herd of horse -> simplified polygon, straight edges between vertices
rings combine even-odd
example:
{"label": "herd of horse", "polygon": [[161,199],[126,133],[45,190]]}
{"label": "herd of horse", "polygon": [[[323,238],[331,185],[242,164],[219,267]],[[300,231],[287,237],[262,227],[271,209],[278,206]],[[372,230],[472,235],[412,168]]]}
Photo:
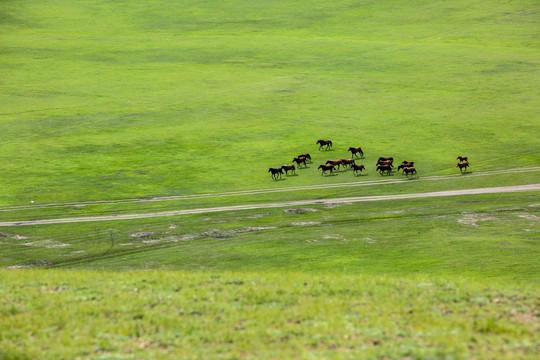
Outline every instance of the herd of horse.
{"label": "herd of horse", "polygon": [[[364,158],[364,153],[360,146],[355,147],[349,147],[347,151],[351,151],[351,158],[345,159],[328,160],[323,164],[318,166],[322,176],[328,172],[332,175],[341,168],[345,170],[353,170],[353,174],[357,176],[366,168],[363,164],[356,164],[356,159],[360,158]],[[296,174],[296,168],[307,167],[307,163],[312,161],[310,153],[304,153],[293,158],[292,162],[297,164],[283,165],[277,168],[269,168],[268,172],[270,172],[273,179],[276,180],[281,179],[283,174],[287,175],[292,174]],[[394,170],[393,157],[379,157],[376,166],[376,170],[381,175],[391,175]],[[413,161],[404,160],[397,168],[397,171],[401,171],[406,176],[418,174]],[[332,140],[319,140],[315,143],[319,146],[319,150],[324,149],[329,151],[332,147]],[[458,156],[459,163],[457,165],[461,172],[469,166],[468,160],[467,156]]]}

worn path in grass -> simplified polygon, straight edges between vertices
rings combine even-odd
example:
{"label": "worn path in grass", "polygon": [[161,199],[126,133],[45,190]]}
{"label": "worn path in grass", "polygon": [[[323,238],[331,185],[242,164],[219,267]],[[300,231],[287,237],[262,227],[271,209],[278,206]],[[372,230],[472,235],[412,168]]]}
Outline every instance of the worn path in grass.
{"label": "worn path in grass", "polygon": [[457,196],[504,193],[528,191],[540,191],[540,183],[524,185],[480,188],[420,193],[400,194],[376,196],[349,197],[320,200],[312,200],[292,201],[273,203],[241,205],[194,209],[159,212],[154,212],[138,214],[126,214],[102,216],[49,219],[22,221],[0,222],[0,226],[20,226],[88,222],[137,219],[195,214],[216,212],[274,208],[315,204],[331,204],[375,201],[408,199]]}
{"label": "worn path in grass", "polygon": [[[251,190],[186,195],[170,196],[132,199],[104,200],[80,202],[50,203],[46,204],[24,205],[0,207],[0,212],[16,211],[20,210],[48,208],[72,206],[103,205],[121,204],[143,202],[153,202],[195,199],[217,197],[222,197],[244,195],[252,195],[306,190],[335,188],[346,187],[355,187],[381,185],[403,183],[412,180],[409,178],[388,180],[386,179],[367,181],[346,182],[330,184],[311,185],[269,189],[270,188]],[[540,166],[536,167],[529,167],[466,173],[467,177],[492,176],[509,173],[519,173],[540,171]],[[459,178],[465,174],[459,174],[453,175],[428,176],[424,177],[415,177],[414,181],[436,181]]]}

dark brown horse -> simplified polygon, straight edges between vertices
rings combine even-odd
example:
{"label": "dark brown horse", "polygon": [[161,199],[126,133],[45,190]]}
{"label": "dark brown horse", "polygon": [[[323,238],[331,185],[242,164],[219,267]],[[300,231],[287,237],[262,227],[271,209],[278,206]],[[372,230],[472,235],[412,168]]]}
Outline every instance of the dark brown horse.
{"label": "dark brown horse", "polygon": [[305,167],[307,167],[306,160],[306,158],[304,157],[295,157],[292,161],[297,163],[298,167],[300,167],[300,163],[301,164],[303,163]]}
{"label": "dark brown horse", "polygon": [[355,154],[357,158],[358,157],[357,153],[360,153],[360,157],[363,157],[364,155],[364,154],[360,146],[356,147],[349,147],[348,151],[351,151],[351,156],[353,156],[354,158]]}
{"label": "dark brown horse", "polygon": [[380,165],[393,167],[393,162],[390,160],[385,160],[381,161],[382,160],[378,161],[376,165],[378,166]]}
{"label": "dark brown horse", "polygon": [[290,164],[292,165],[282,165],[281,169],[284,170],[285,170],[285,174],[288,175],[288,171],[291,171],[294,175],[296,169],[294,164]]}
{"label": "dark brown horse", "polygon": [[463,169],[467,170],[467,167],[469,167],[469,164],[466,160],[465,162],[461,162],[457,163],[456,167],[459,167],[461,173],[462,171],[463,173]]}
{"label": "dark brown horse", "polygon": [[397,170],[403,169],[409,167],[414,167],[414,162],[404,161],[403,161],[401,165],[398,166]]}
{"label": "dark brown horse", "polygon": [[466,156],[459,156],[455,159],[457,159],[461,162],[468,162],[468,157]]}
{"label": "dark brown horse", "polygon": [[379,172],[382,176],[385,171],[387,175],[390,175],[392,170],[392,167],[389,165],[380,165],[378,166],[377,166],[376,170],[379,171]]}
{"label": "dark brown horse", "polygon": [[364,165],[360,165],[352,164],[351,167],[353,169],[353,173],[357,174],[357,172],[360,172],[365,169],[365,166]]}
{"label": "dark brown horse", "polygon": [[338,171],[340,168],[341,163],[342,165],[342,160],[329,160],[325,163],[326,165],[330,164],[334,166],[335,167],[337,166]]}
{"label": "dark brown horse", "polygon": [[271,172],[271,175],[274,180],[277,180],[279,176],[280,179],[283,174],[283,172],[282,168],[269,168],[268,172]]}
{"label": "dark brown horse", "polygon": [[379,157],[378,162],[385,161],[391,161],[393,164],[393,157]]}
{"label": "dark brown horse", "polygon": [[330,171],[330,175],[331,173],[333,176],[334,165],[330,165],[323,164],[319,165],[318,169],[322,169],[322,171],[321,175],[323,175],[326,171]]}
{"label": "dark brown horse", "polygon": [[409,174],[413,174],[413,175],[417,173],[416,169],[413,167],[407,167],[403,168],[403,170],[402,174],[406,174],[408,176]]}
{"label": "dark brown horse", "polygon": [[320,151],[323,146],[326,146],[326,150],[327,150],[332,147],[332,141],[330,140],[319,140],[315,143],[320,145],[319,149]]}
{"label": "dark brown horse", "polygon": [[341,165],[345,168],[347,166],[348,166],[350,170],[351,166],[355,164],[355,160],[353,159],[340,159],[340,161]]}
{"label": "dark brown horse", "polygon": [[306,154],[301,154],[297,156],[298,158],[303,157],[311,161],[312,158],[311,157],[309,153],[304,153]]}

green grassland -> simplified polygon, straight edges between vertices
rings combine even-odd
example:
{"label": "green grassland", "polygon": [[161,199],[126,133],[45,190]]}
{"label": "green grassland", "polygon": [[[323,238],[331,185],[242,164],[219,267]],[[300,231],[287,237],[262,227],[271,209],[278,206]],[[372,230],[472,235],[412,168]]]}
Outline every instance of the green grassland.
{"label": "green grassland", "polygon": [[0,283],[2,327],[10,330],[0,332],[0,357],[7,359],[30,359],[39,358],[62,359],[88,358],[95,359],[274,359],[279,358],[302,359],[322,358],[341,359],[535,359],[537,354],[537,305],[532,288],[491,282],[487,285],[483,282],[437,279],[420,275],[396,277],[334,274],[315,276],[305,273],[247,272],[135,271],[112,274],[98,271],[29,271],[22,272],[2,272]]}
{"label": "green grassland", "polygon": [[539,230],[540,206],[536,192],[388,201],[239,211],[147,219],[1,228],[0,241],[0,264],[13,270],[0,270],[1,356],[7,359],[42,358],[104,358],[273,359],[277,358],[392,359],[536,359],[540,347],[538,313],[540,302]]}
{"label": "green grassland", "polygon": [[[127,1],[0,0],[0,222],[153,212],[235,205],[376,195],[393,195],[538,183],[540,158],[539,115],[540,4],[537,0],[441,1],[237,1]],[[117,221],[101,221],[0,228],[0,359],[220,359],[536,359],[540,350],[539,327],[540,290],[539,192],[526,192],[285,207]],[[322,176],[316,167],[328,159],[351,157],[346,148],[361,145],[367,170],[360,177],[343,170],[332,176]],[[398,173],[382,177],[374,169],[379,155],[414,161],[419,174],[410,180]],[[267,171],[309,151],[314,161],[293,175],[274,182]],[[464,176],[456,168],[456,155],[468,155],[472,166]],[[319,152],[316,139],[333,139],[334,149]]]}
{"label": "green grassland", "polygon": [[[304,1],[226,1],[215,4],[194,1],[184,2],[149,1],[133,3],[82,1],[2,1],[0,65],[2,80],[0,126],[3,136],[0,205],[128,198],[287,186],[293,182],[273,183],[266,169],[289,162],[300,152],[317,152],[316,139],[332,138],[335,151],[319,154],[317,161],[347,156],[346,148],[361,145],[372,167],[378,155],[415,160],[422,174],[454,174],[456,155],[467,154],[478,171],[539,164],[538,113],[538,1],[490,1],[475,5],[467,1],[435,2],[370,1],[320,2],[317,6]],[[317,184],[324,180],[314,171],[294,179],[295,185]]]}

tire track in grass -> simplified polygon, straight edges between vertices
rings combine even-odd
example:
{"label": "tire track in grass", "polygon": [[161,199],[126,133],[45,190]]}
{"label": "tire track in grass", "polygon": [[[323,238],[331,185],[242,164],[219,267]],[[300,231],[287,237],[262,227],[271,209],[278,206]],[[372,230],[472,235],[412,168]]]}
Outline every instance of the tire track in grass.
{"label": "tire track in grass", "polygon": [[479,188],[432,192],[388,195],[353,197],[336,198],[321,200],[320,199],[314,200],[290,201],[274,203],[256,204],[228,206],[171,211],[134,214],[126,214],[102,216],[82,217],[20,221],[0,222],[0,227],[24,226],[89,222],[142,219],[161,217],[181,216],[182,215],[247,210],[289,207],[319,204],[333,204],[393,200],[456,196],[507,193],[529,191],[540,191],[540,183],[536,184],[495,187]]}
{"label": "tire track in grass", "polygon": [[[394,184],[399,183],[405,183],[412,180],[404,178],[388,180],[384,179],[365,181],[361,181],[330,184],[326,184],[297,186],[282,188],[272,188],[214,193],[187,195],[168,196],[145,198],[138,198],[111,200],[101,200],[81,202],[51,203],[45,204],[9,206],[0,208],[0,212],[16,211],[25,210],[74,206],[78,207],[94,205],[109,205],[133,203],[171,201],[221,197],[251,195],[298,191],[325,189],[348,187],[357,187]],[[519,168],[468,173],[465,178],[496,175],[510,173],[519,173],[540,171],[540,166],[534,167]],[[421,177],[414,179],[414,181],[435,181],[448,180],[462,178],[462,174],[458,173],[453,175],[445,175]]]}

